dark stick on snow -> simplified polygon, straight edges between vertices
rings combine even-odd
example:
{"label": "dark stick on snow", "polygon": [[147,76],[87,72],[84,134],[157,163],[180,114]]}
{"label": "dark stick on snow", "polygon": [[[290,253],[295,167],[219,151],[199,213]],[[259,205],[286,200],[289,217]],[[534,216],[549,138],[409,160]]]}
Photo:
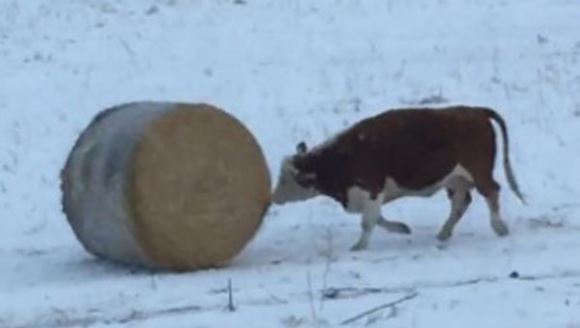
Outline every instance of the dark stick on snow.
{"label": "dark stick on snow", "polygon": [[236,310],[234,305],[233,296],[232,286],[231,279],[228,279],[228,311],[233,312]]}
{"label": "dark stick on snow", "polygon": [[418,293],[414,293],[410,294],[403,297],[397,300],[387,303],[381,305],[366,311],[344,321],[339,324],[341,325],[347,325],[352,323],[364,317],[384,309],[387,308],[391,307],[391,308],[399,304],[417,297]]}

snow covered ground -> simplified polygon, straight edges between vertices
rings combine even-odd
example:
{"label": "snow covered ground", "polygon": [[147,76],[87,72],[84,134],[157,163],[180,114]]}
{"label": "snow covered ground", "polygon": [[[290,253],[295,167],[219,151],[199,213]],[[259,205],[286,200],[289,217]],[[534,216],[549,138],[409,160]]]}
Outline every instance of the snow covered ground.
{"label": "snow covered ground", "polygon": [[[580,85],[580,2],[573,0],[426,0],[386,1],[128,0],[121,2],[110,0],[0,0],[0,327],[290,327],[335,326],[354,315],[409,295],[415,297],[352,322],[354,326],[430,327],[580,327]],[[405,199],[384,207],[384,215],[410,224],[414,234],[402,237],[376,230],[369,251],[353,253],[347,249],[359,235],[359,217],[344,213],[337,204],[323,198],[290,206],[272,207],[259,233],[229,268],[182,274],[156,274],[112,266],[87,254],[75,239],[61,212],[58,173],[75,139],[96,113],[109,106],[135,100],[207,101],[227,109],[251,128],[263,147],[274,175],[282,158],[301,140],[316,144],[350,123],[388,108],[440,101],[491,106],[507,118],[511,135],[511,155],[516,174],[531,204],[519,204],[506,185],[501,165],[495,175],[503,185],[502,210],[513,234],[500,240],[491,232],[485,203],[477,196],[450,242],[442,246],[434,237],[449,212],[444,192],[430,199]],[[236,312],[225,311],[229,279],[233,285]]]}

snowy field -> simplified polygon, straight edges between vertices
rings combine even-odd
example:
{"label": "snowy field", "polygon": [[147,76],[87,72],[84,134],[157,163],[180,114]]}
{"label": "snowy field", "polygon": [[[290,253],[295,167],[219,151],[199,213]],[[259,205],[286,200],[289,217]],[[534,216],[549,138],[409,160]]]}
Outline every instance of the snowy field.
{"label": "snowy field", "polygon": [[[404,301],[356,320],[349,325],[380,327],[580,327],[580,63],[580,2],[576,0],[386,0],[382,1],[134,0],[0,0],[0,327],[331,327],[372,308],[409,296]],[[350,123],[389,108],[422,104],[466,104],[492,106],[507,119],[511,136],[511,158],[517,177],[530,205],[521,205],[507,187],[502,166],[498,166],[495,175],[502,185],[501,206],[512,235],[500,239],[491,232],[486,205],[478,195],[447,245],[434,239],[450,207],[444,192],[428,199],[404,199],[383,207],[385,216],[407,222],[414,232],[407,237],[376,230],[368,251],[354,253],[347,250],[359,235],[359,217],[344,213],[338,204],[323,198],[293,205],[272,207],[259,233],[229,268],[181,274],[163,274],[128,270],[96,259],[82,249],[61,212],[58,173],[74,141],[96,113],[109,106],[135,100],[207,101],[230,111],[252,129],[264,149],[272,174],[276,174],[283,155],[294,150],[296,142],[318,143]],[[236,311],[228,313],[226,286],[231,278]]]}

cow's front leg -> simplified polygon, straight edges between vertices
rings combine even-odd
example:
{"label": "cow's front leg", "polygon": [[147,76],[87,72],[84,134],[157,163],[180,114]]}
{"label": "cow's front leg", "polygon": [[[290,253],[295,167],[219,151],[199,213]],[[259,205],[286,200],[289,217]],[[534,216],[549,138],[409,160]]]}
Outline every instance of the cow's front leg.
{"label": "cow's front leg", "polygon": [[379,217],[376,215],[372,216],[363,214],[361,221],[361,227],[362,231],[359,239],[351,248],[352,251],[358,251],[367,249],[371,234],[377,223]]}
{"label": "cow's front leg", "polygon": [[377,196],[377,199],[373,200],[368,197],[364,204],[362,214],[361,223],[361,227],[362,231],[359,239],[351,248],[352,251],[357,251],[364,250],[368,248],[368,244],[373,230],[376,226],[381,216],[380,210],[382,203],[382,198]]}

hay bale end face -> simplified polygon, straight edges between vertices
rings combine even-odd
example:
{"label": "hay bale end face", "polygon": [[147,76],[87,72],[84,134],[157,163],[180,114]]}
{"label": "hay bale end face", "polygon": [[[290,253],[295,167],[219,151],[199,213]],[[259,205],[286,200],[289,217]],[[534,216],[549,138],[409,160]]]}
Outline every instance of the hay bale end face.
{"label": "hay bale end face", "polygon": [[82,133],[75,144],[61,173],[61,182],[63,210],[77,238],[88,251],[100,257],[135,265],[181,271],[223,266],[228,264],[254,236],[260,225],[270,203],[270,176],[261,148],[249,130],[238,120],[224,111],[208,104],[193,104],[150,102],[136,102],[108,109],[100,113]]}

